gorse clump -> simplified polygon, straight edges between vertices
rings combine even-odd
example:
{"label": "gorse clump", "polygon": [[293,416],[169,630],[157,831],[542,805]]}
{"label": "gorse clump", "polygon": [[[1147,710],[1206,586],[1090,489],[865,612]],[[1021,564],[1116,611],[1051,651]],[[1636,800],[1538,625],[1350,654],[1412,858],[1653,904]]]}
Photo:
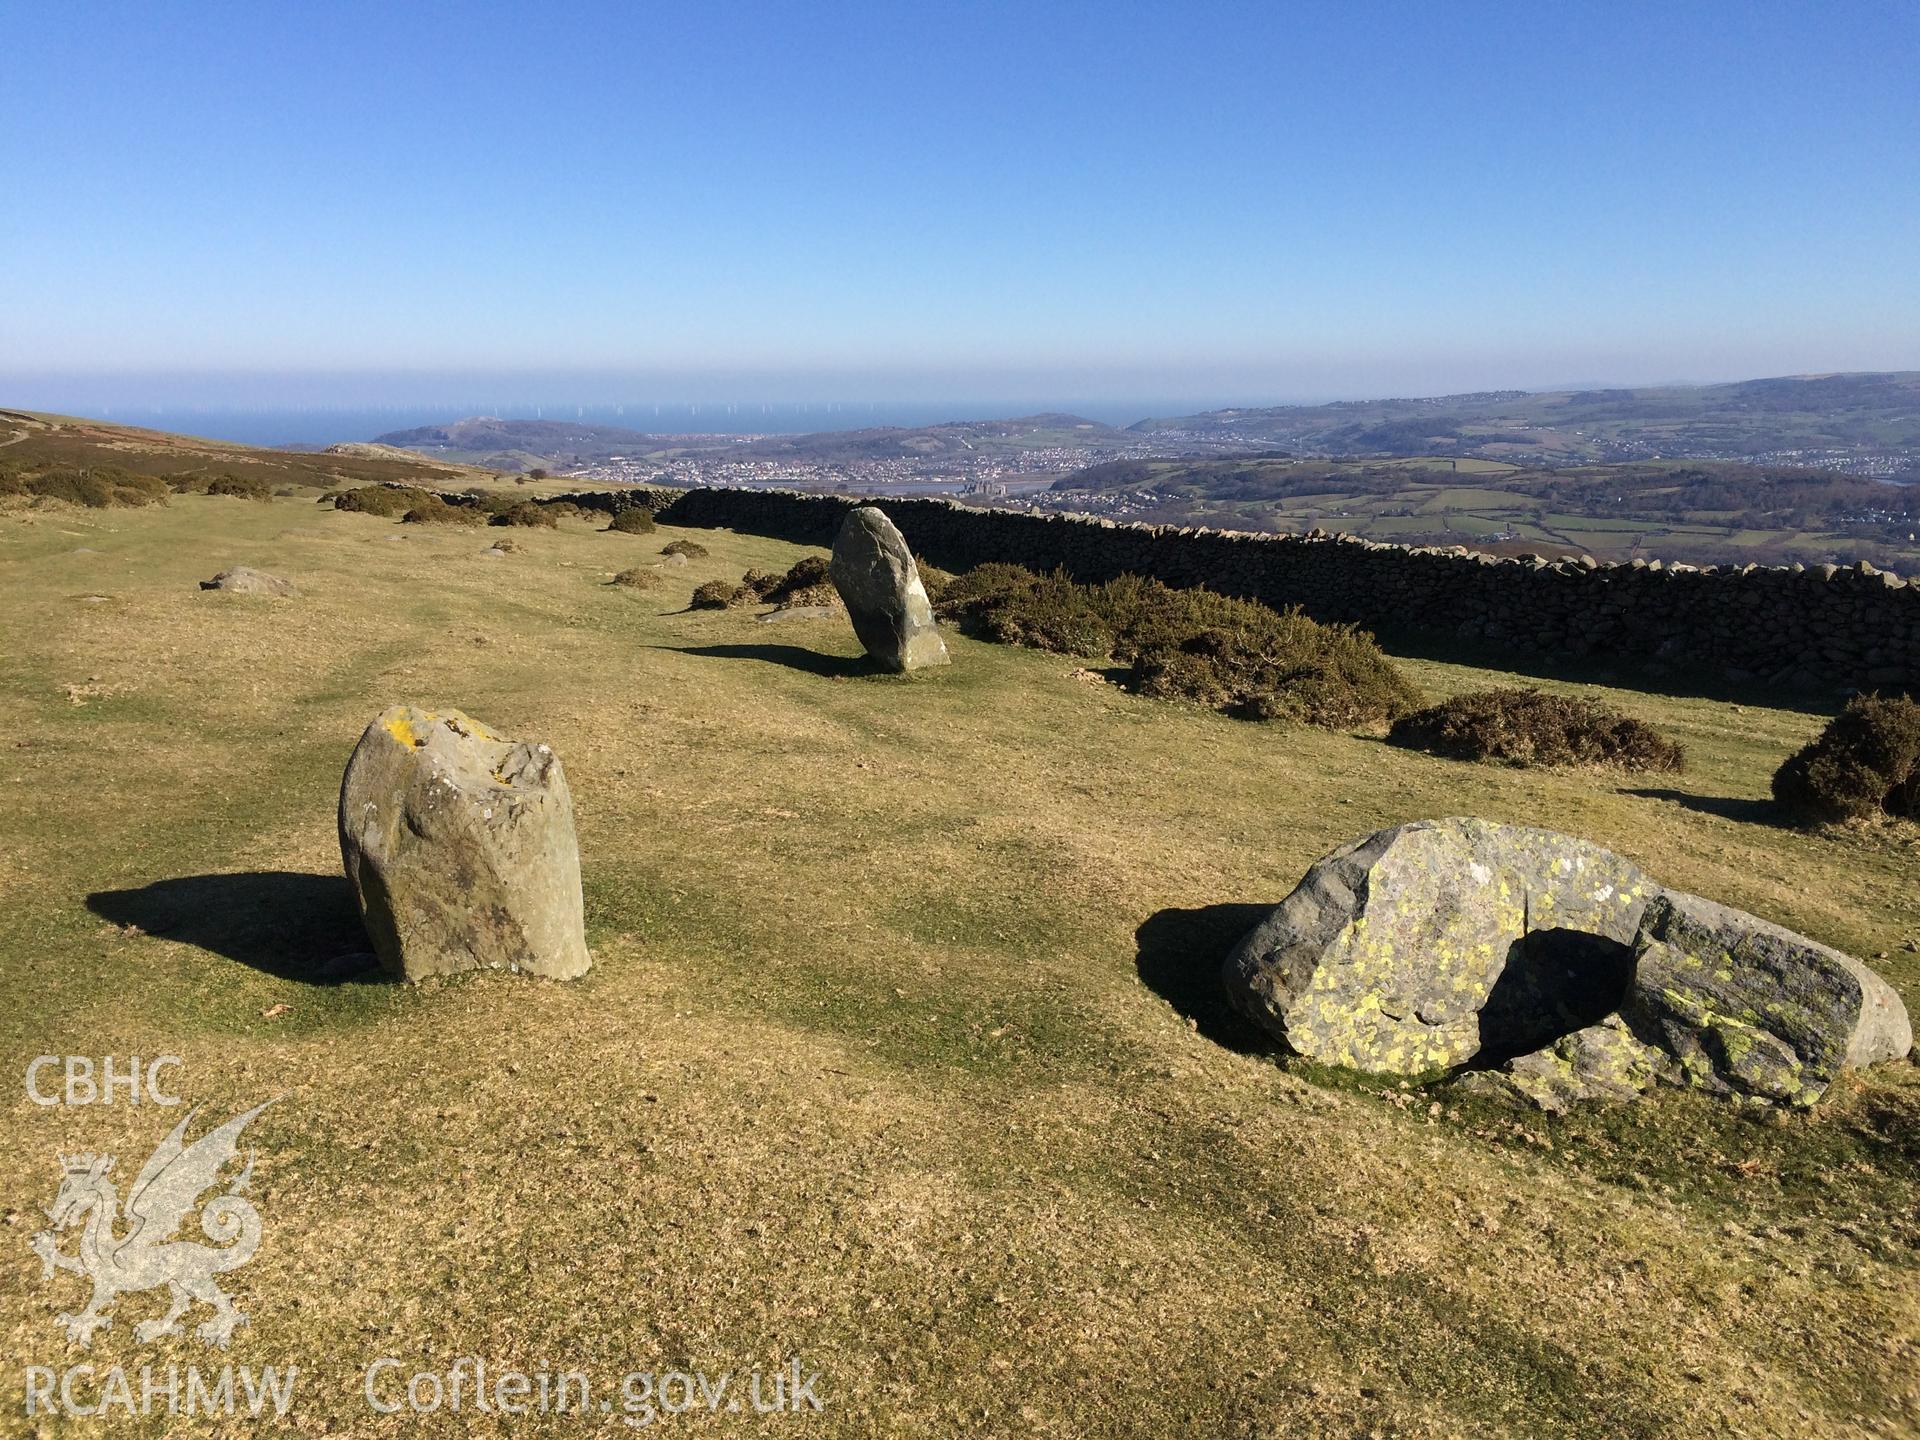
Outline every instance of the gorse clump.
{"label": "gorse clump", "polygon": [[617,573],[610,583],[620,587],[645,590],[659,587],[662,582],[660,577],[655,571],[645,568],[631,568]]}
{"label": "gorse clump", "polygon": [[1772,778],[1772,791],[1777,801],[1811,819],[1834,822],[1885,814],[1920,820],[1920,704],[1906,697],[1856,696],[1816,739],[1785,761]]}
{"label": "gorse clump", "polygon": [[838,593],[831,581],[827,558],[807,555],[782,574],[751,569],[744,574],[740,583],[732,589],[728,603],[732,605],[767,603],[783,607],[839,604]]}
{"label": "gorse clump", "polygon": [[734,603],[734,596],[740,587],[725,581],[717,580],[703,583],[693,591],[689,603],[690,609],[725,609]]}
{"label": "gorse clump", "polygon": [[524,502],[522,498],[508,491],[482,486],[474,486],[464,492],[484,515],[489,516],[503,513]]}
{"label": "gorse clump", "polygon": [[0,493],[62,501],[91,508],[137,507],[164,503],[172,492],[166,482],[156,477],[123,470],[112,466],[84,467],[61,466],[28,478],[12,475],[0,479]]}
{"label": "gorse clump", "polygon": [[710,553],[706,547],[694,541],[682,538],[673,541],[662,548],[661,554],[668,556],[678,555],[683,556],[690,561],[707,557]]}
{"label": "gorse clump", "polygon": [[1594,765],[1644,772],[1676,772],[1684,769],[1685,749],[1640,720],[1595,701],[1509,687],[1465,694],[1400,719],[1387,737],[1395,744],[1461,760],[1501,762],[1521,767]]}
{"label": "gorse clump", "polygon": [[1321,625],[1295,609],[1285,611],[1200,589],[1176,589],[1154,579],[1126,576],[1099,585],[1076,584],[1062,570],[1044,575],[996,562],[955,577],[938,592],[937,613],[986,639],[1086,657],[1111,656],[1127,666],[1126,683],[1141,694],[1191,700],[1242,718],[1295,720],[1330,727],[1376,727],[1418,707],[1421,697],[1365,632],[1346,626]]}
{"label": "gorse clump", "polygon": [[498,526],[512,526],[546,528],[557,528],[558,520],[553,510],[532,502],[520,502],[501,512],[493,515],[489,523]]}
{"label": "gorse clump", "polygon": [[1209,596],[1217,604],[1244,608],[1238,613],[1181,633],[1198,615],[1180,623],[1163,614],[1154,616],[1133,649],[1128,683],[1141,694],[1194,700],[1238,717],[1259,720],[1291,720],[1331,728],[1377,728],[1421,704],[1421,695],[1378,648],[1372,636],[1351,626],[1318,624],[1296,608],[1277,612],[1262,605]]}
{"label": "gorse clump", "polygon": [[445,503],[438,494],[418,487],[376,484],[344,491],[332,496],[335,510],[393,518],[403,515],[408,511],[437,501]]}
{"label": "gorse clump", "polygon": [[615,512],[606,528],[609,532],[625,534],[645,534],[655,532],[656,526],[652,513],[642,506],[627,506]]}
{"label": "gorse clump", "polygon": [[1074,583],[1060,570],[1044,576],[1012,564],[986,563],[955,578],[942,587],[935,613],[988,640],[1089,657],[1116,653],[1117,630],[1111,619],[1097,610],[1091,597],[1092,588]]}
{"label": "gorse clump", "polygon": [[263,480],[254,476],[238,476],[228,473],[217,475],[183,473],[166,477],[166,483],[174,493],[197,494],[270,501],[276,492]]}
{"label": "gorse clump", "polygon": [[478,526],[486,523],[488,517],[477,507],[454,504],[436,495],[403,513],[401,517],[403,523],[430,523]]}
{"label": "gorse clump", "polygon": [[757,597],[763,602],[785,607],[839,604],[839,595],[831,580],[828,560],[821,556],[805,556],[769,586],[758,592]]}

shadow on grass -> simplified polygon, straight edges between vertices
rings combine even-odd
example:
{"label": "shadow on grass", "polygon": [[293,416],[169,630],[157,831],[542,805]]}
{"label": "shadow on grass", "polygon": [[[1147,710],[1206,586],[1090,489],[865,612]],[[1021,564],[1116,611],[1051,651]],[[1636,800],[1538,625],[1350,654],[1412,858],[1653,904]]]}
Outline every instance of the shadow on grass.
{"label": "shadow on grass", "polygon": [[1168,908],[1155,913],[1136,930],[1137,970],[1140,980],[1195,1025],[1200,1035],[1243,1054],[1268,1054],[1277,1049],[1273,1042],[1228,1004],[1220,970],[1229,951],[1273,908],[1263,904],[1221,904],[1193,909]]}
{"label": "shadow on grass", "polygon": [[189,876],[158,881],[138,889],[96,892],[87,898],[87,908],[108,921],[177,942],[194,945],[279,978],[320,985],[381,979],[349,884],[343,876],[274,871]]}
{"label": "shadow on grass", "polygon": [[1740,822],[1790,827],[1792,818],[1774,800],[1698,795],[1669,788],[1634,788],[1620,792],[1634,797],[1669,801],[1696,812]]}
{"label": "shadow on grass", "polygon": [[884,673],[866,656],[851,657],[826,654],[791,645],[779,644],[719,644],[705,646],[683,647],[662,646],[658,648],[698,657],[760,661],[826,677],[853,677]]}

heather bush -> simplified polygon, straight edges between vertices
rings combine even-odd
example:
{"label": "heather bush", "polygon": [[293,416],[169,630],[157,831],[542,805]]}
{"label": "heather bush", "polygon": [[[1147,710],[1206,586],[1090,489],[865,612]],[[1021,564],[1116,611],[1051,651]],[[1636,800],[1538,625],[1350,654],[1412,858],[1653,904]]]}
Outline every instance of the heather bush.
{"label": "heather bush", "polygon": [[838,593],[831,581],[828,562],[825,556],[805,556],[782,574],[750,568],[733,590],[730,603],[736,605],[767,603],[782,607],[839,604]]}
{"label": "heather bush", "polygon": [[1492,689],[1459,696],[1400,719],[1388,735],[1392,743],[1462,760],[1500,762],[1520,767],[1590,765],[1645,772],[1677,772],[1684,768],[1684,748],[1641,721],[1608,706],[1589,700],[1526,689]]}
{"label": "heather bush", "polygon": [[342,491],[332,497],[336,510],[394,518],[412,509],[442,499],[436,493],[418,487],[381,484],[375,484]]}
{"label": "heather bush", "polygon": [[1128,685],[1143,695],[1189,699],[1243,719],[1290,720],[1331,728],[1378,728],[1419,705],[1421,697],[1366,632],[1345,625],[1320,625],[1296,609],[1279,612],[1247,602],[1229,601],[1240,609],[1227,621],[1209,624],[1196,615],[1197,627],[1183,634],[1165,613],[1156,613],[1140,639],[1123,642],[1130,653]]}
{"label": "heather bush", "polygon": [[1112,653],[1117,638],[1113,623],[1094,606],[1092,588],[1074,583],[1060,570],[1044,576],[1014,565],[990,563],[960,575],[944,586],[935,613],[988,640],[1089,657]]}
{"label": "heather bush", "polygon": [[404,513],[401,518],[403,523],[424,523],[478,526],[487,523],[487,516],[476,507],[453,504],[439,496],[435,495]]}
{"label": "heather bush", "polygon": [[546,528],[557,528],[557,517],[550,509],[535,503],[523,501],[512,506],[504,511],[492,516],[490,523],[499,526],[512,526]]}
{"label": "heather bush", "polygon": [[167,484],[156,477],[127,471],[111,466],[90,467],[56,467],[24,481],[24,493],[41,498],[60,500],[92,508],[136,507],[165,502],[171,492]]}
{"label": "heather bush", "polygon": [[708,557],[710,553],[706,547],[694,541],[682,538],[673,541],[662,548],[661,554],[669,556],[676,555],[683,556],[689,561]]}
{"label": "heather bush", "polygon": [[728,582],[717,580],[704,583],[693,591],[689,604],[691,609],[725,609],[732,605],[738,587]]}
{"label": "heather bush", "polygon": [[1044,576],[1012,565],[989,564],[955,577],[942,586],[936,612],[984,638],[1088,657],[1109,655],[1127,665],[1126,681],[1141,694],[1192,700],[1243,718],[1297,720],[1322,726],[1373,727],[1390,722],[1419,705],[1420,695],[1381,652],[1370,635],[1350,627],[1321,625],[1297,610],[1278,612],[1264,605],[1199,589],[1174,589],[1156,580],[1127,576],[1097,586],[1074,583],[1062,570]]}
{"label": "heather bush", "polygon": [[663,582],[657,572],[646,568],[631,568],[620,572],[614,576],[611,583],[617,586],[642,590],[658,588]]}
{"label": "heather bush", "polygon": [[756,593],[761,601],[784,607],[840,604],[838,593],[831,581],[827,557],[807,556],[798,561],[768,587]]}
{"label": "heather bush", "polygon": [[230,473],[212,476],[201,473],[183,473],[166,477],[165,482],[174,493],[192,493],[269,501],[275,492],[265,481],[253,476],[237,476]]}

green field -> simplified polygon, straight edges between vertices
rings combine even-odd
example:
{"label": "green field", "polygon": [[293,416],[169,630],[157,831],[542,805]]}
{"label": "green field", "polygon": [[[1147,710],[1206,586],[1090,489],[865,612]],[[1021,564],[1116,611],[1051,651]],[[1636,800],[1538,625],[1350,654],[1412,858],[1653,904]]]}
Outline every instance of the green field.
{"label": "green field", "polygon": [[[1325,850],[1378,826],[1445,813],[1555,826],[1616,848],[1666,882],[1742,906],[1869,959],[1920,1006],[1920,850],[1912,827],[1795,831],[1765,801],[1771,769],[1824,724],[1822,714],[1594,690],[1687,743],[1689,772],[1659,781],[1454,764],[1355,735],[1253,724],[1124,693],[1071,659],[950,636],[951,669],[903,680],[867,673],[846,623],[685,610],[696,583],[790,565],[801,548],[731,532],[687,532],[714,551],[649,593],[606,583],[682,532],[513,531],[520,553],[483,557],[493,531],[402,524],[314,505],[187,496],[141,511],[0,511],[9,647],[0,690],[13,799],[0,820],[0,1060],[17,1076],[36,1054],[181,1056],[174,1086],[211,1121],[283,1095],[250,1131],[266,1245],[230,1285],[251,1321],[224,1360],[300,1366],[299,1406],[282,1433],[379,1435],[417,1428],[364,1405],[364,1367],[390,1355],[412,1372],[474,1354],[521,1368],[769,1370],[796,1356],[822,1376],[808,1435],[1866,1436],[1920,1431],[1920,1072],[1905,1064],[1845,1083],[1817,1113],[1773,1128],[1680,1093],[1559,1121],[1284,1063],[1226,1016],[1213,977],[1224,949]],[[552,743],[575,796],[594,972],[568,986],[494,975],[417,987],[317,979],[327,959],[363,946],[339,867],[334,812],[341,769],[364,724],[396,700],[464,709],[508,734]],[[146,1107],[42,1108],[12,1091],[0,1171],[8,1244],[0,1430],[19,1432],[24,1364],[218,1363],[192,1338],[136,1346],[129,1332],[158,1302],[130,1296],[87,1356],[66,1351],[53,1317],[83,1299],[77,1276],[44,1281],[27,1245],[60,1179],[56,1152],[107,1150],[130,1172],[179,1115]],[[290,601],[200,592],[196,582],[240,562],[295,581]],[[582,1419],[437,1416],[443,1433],[578,1434]],[[1408,661],[1435,696],[1510,677]],[[753,1418],[685,1416],[669,1432],[741,1434]]]}
{"label": "green field", "polygon": [[[1863,558],[1904,573],[1920,567],[1918,492],[1906,487],[1812,471],[1705,463],[1644,462],[1541,469],[1444,455],[1392,458],[1151,460],[1100,465],[1061,480],[1044,498],[1048,503],[1148,522],[1295,533],[1316,528],[1411,544],[1463,544],[1497,552],[1588,553],[1603,561],[1655,558],[1703,563],[1848,563]],[[1461,475],[1473,475],[1479,484],[1458,484]]]}

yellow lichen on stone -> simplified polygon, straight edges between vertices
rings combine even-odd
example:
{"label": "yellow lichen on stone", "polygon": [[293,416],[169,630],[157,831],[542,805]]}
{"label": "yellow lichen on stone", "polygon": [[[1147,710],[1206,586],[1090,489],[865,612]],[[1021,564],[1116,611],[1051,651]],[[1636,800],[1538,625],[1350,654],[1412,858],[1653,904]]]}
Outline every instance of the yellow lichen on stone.
{"label": "yellow lichen on stone", "polygon": [[417,748],[426,744],[435,726],[443,724],[458,733],[497,743],[503,743],[489,728],[456,709],[441,713],[404,706],[394,706],[381,719],[382,728],[398,742],[410,748]]}
{"label": "yellow lichen on stone", "polygon": [[410,748],[415,748],[425,743],[428,729],[440,718],[432,712],[416,711],[404,706],[396,706],[387,712],[382,721],[384,729],[398,742]]}

